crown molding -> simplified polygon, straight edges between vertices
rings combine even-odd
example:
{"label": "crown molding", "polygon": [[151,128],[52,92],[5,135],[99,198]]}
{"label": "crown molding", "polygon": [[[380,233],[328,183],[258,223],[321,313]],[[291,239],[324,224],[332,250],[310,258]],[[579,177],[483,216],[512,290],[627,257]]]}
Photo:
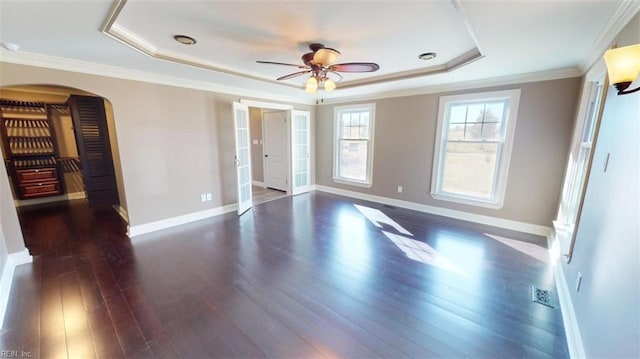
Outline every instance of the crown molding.
{"label": "crown molding", "polygon": [[302,91],[300,97],[283,96],[268,92],[257,91],[247,88],[234,87],[211,82],[199,81],[129,69],[113,66],[83,61],[25,52],[16,52],[0,49],[0,62],[11,63],[93,75],[165,85],[240,96],[244,98],[256,98],[281,102],[310,105],[315,103],[315,98],[306,98],[306,92]]}
{"label": "crown molding", "polygon": [[316,103],[316,98],[306,98],[306,92],[301,93],[302,97],[288,97],[275,95],[271,93],[260,92],[245,88],[239,88],[212,83],[192,80],[132,70],[106,65],[30,53],[22,52],[11,52],[0,48],[0,62],[12,63],[107,77],[145,82],[241,96],[245,98],[257,98],[271,101],[310,105],[325,105],[386,98],[401,97],[453,91],[530,82],[535,82],[582,76],[582,71],[578,68],[573,68],[531,73],[488,79],[461,82],[369,94],[326,99],[321,103]]}
{"label": "crown molding", "polygon": [[618,35],[629,22],[640,10],[640,1],[636,0],[622,0],[618,7],[588,51],[584,59],[580,64],[580,68],[584,74],[601,58],[604,53],[615,41]]}
{"label": "crown molding", "polygon": [[359,101],[365,101],[389,98],[413,96],[456,91],[509,85],[533,82],[547,81],[567,78],[580,77],[584,74],[578,67],[572,68],[521,74],[495,78],[470,81],[465,81],[400,90],[383,92],[368,95],[344,97],[327,99],[317,105],[329,105]]}
{"label": "crown molding", "polygon": [[340,89],[352,88],[365,85],[371,85],[394,81],[409,79],[431,75],[446,73],[453,71],[469,64],[484,57],[477,47],[472,50],[457,57],[442,65],[435,66],[421,69],[400,72],[359,80],[349,81],[341,84]]}

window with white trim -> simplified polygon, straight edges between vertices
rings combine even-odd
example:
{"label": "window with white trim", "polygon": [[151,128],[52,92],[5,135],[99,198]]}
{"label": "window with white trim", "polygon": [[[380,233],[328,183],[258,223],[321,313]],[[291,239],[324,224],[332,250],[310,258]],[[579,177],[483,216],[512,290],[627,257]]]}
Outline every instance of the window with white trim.
{"label": "window with white trim", "polygon": [[503,204],[518,109],[520,90],[501,91],[440,97],[432,176],[431,191],[432,198],[492,208],[501,208]]}
{"label": "window with white trim", "polygon": [[370,187],[372,183],[373,144],[374,132],[375,104],[360,104],[362,105],[340,106],[335,108],[334,132],[335,136],[334,145],[334,171],[333,178],[335,182],[340,182],[355,185]]}

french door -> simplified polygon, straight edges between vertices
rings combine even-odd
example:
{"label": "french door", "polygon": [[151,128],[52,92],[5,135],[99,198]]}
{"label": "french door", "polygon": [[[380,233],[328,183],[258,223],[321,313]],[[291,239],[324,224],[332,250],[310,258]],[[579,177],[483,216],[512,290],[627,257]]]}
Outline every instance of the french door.
{"label": "french door", "polygon": [[306,111],[292,110],[291,132],[292,138],[292,177],[291,181],[292,185],[292,194],[296,194],[308,192],[310,188],[310,112]]}
{"label": "french door", "polygon": [[249,120],[249,113],[248,106],[240,103],[233,102],[234,118],[235,142],[235,154],[237,181],[238,201],[238,215],[242,214],[252,207],[252,189],[250,147]]}

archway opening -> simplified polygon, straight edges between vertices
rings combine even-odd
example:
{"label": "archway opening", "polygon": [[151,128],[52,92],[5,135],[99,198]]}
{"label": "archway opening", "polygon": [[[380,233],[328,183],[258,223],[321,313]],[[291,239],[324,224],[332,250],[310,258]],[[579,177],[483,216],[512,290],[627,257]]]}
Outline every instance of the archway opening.
{"label": "archway opening", "polygon": [[[0,87],[0,136],[4,169],[7,171],[14,202],[20,213],[24,208],[46,207],[50,210],[63,207],[73,201],[87,204],[79,207],[94,210],[115,210],[126,220],[126,205],[112,105],[108,100],[98,95],[75,88],[53,85],[19,85]],[[21,226],[24,234],[25,227],[21,220]],[[32,254],[32,249],[25,243]]]}

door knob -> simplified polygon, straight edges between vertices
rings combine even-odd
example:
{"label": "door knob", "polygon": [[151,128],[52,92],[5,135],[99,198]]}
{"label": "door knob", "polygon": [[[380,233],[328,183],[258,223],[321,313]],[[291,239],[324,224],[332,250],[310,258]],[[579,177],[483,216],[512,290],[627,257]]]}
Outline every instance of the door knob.
{"label": "door knob", "polygon": [[265,158],[268,157],[268,154],[265,154],[264,156]]}

